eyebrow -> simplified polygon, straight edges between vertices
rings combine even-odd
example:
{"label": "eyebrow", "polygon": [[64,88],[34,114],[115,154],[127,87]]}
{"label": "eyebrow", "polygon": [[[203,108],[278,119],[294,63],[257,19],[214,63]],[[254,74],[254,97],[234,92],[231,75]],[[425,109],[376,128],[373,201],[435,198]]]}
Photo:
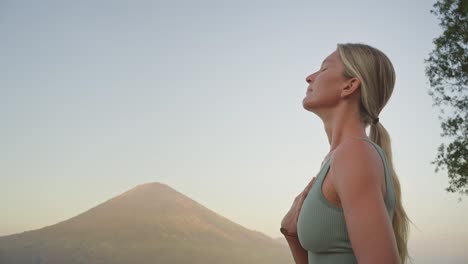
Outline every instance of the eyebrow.
{"label": "eyebrow", "polygon": [[326,60],[329,58],[326,58],[322,63],[322,67],[324,63],[328,61]]}

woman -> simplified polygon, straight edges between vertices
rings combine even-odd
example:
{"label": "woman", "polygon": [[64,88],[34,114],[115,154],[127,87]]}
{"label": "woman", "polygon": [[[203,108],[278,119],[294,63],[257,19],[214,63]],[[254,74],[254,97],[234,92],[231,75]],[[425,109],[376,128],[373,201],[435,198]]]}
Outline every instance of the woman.
{"label": "woman", "polygon": [[[390,138],[378,117],[391,95],[395,81],[395,74],[391,61],[380,50],[364,44],[338,44],[337,49],[324,60],[320,70],[308,76],[306,80],[309,85],[303,103],[305,109],[314,113],[322,119],[330,147],[330,151],[323,161],[319,172],[296,198],[290,210],[283,219],[281,225],[281,232],[285,235],[296,263],[322,264],[349,263],[371,264],[405,263],[408,254],[407,249],[408,218],[402,206],[399,181],[392,165]],[[370,139],[366,134],[366,129],[370,125]]]}

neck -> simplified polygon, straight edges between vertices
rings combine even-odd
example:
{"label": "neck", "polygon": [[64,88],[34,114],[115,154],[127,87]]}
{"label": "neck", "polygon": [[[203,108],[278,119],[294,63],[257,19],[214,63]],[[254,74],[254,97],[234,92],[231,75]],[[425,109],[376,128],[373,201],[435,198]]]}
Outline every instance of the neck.
{"label": "neck", "polygon": [[338,109],[335,113],[328,118],[322,118],[330,147],[329,155],[333,151],[345,140],[349,138],[356,137],[367,138],[364,124],[359,120],[359,111],[354,109],[346,108]]}

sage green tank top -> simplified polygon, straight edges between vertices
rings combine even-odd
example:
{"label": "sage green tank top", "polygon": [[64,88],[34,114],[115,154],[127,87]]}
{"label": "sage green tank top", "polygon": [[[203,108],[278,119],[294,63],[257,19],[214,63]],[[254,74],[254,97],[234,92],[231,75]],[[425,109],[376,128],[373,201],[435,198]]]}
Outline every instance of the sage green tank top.
{"label": "sage green tank top", "polygon": [[[308,264],[350,264],[357,263],[349,238],[342,208],[338,207],[327,200],[322,193],[322,185],[326,175],[330,167],[330,156],[323,163],[314,183],[303,203],[298,219],[297,228],[298,236],[301,246],[308,251]],[[384,200],[390,220],[393,219],[396,198],[392,181],[384,151],[375,143],[365,138],[359,138],[370,142],[377,150],[383,162],[385,172],[386,192]]]}

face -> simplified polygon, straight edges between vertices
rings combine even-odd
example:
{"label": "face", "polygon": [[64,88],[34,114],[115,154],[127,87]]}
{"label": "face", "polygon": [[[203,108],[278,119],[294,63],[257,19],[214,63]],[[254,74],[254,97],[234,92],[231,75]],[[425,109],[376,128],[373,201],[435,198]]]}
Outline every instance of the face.
{"label": "face", "polygon": [[343,75],[344,67],[342,63],[337,50],[335,51],[325,58],[319,70],[306,77],[306,81],[308,85],[305,98],[303,100],[303,107],[307,110],[314,112],[327,108],[331,108],[336,105],[341,100],[343,87],[346,86],[346,79]]}

